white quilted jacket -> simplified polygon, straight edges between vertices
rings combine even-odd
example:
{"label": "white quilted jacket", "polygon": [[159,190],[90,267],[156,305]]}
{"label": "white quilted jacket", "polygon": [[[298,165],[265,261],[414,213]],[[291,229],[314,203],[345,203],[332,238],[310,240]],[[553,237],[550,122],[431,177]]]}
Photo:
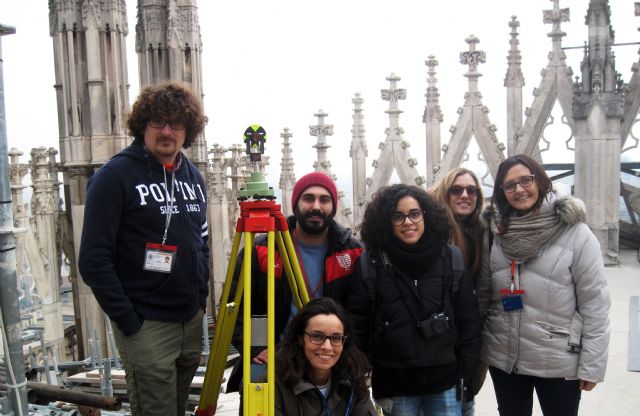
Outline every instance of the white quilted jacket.
{"label": "white quilted jacket", "polygon": [[502,306],[499,290],[508,287],[511,280],[510,261],[504,254],[498,238],[494,238],[489,259],[478,282],[478,295],[480,306],[486,317],[483,332],[483,362],[507,372],[549,378],[580,379],[593,382],[603,382],[607,363],[610,326],[608,317],[610,301],[599,243],[586,224],[576,223],[575,210],[585,210],[582,201],[569,197],[556,199],[551,198],[562,221],[568,225],[558,238],[546,245],[537,256],[520,264],[520,287],[527,292],[523,295],[524,308],[518,311],[505,312]]}

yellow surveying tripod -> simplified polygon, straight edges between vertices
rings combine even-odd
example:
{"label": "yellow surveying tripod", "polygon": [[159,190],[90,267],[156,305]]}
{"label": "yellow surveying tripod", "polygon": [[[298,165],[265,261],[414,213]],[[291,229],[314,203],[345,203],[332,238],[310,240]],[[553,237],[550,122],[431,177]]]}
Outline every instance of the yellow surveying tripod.
{"label": "yellow surveying tripod", "polygon": [[[275,246],[276,243],[294,300],[298,310],[309,300],[306,288],[289,231],[286,219],[281,212],[280,205],[275,204],[273,191],[264,181],[263,174],[256,169],[251,175],[251,180],[240,194],[240,216],[237,221],[232,250],[223,288],[213,341],[196,416],[210,416],[215,414],[228,352],[238,315],[240,302],[242,301],[244,318],[242,359],[243,363],[243,381],[242,386],[243,416],[273,416],[275,403]],[[252,337],[261,338],[259,331],[252,331],[251,296],[251,259],[255,233],[267,233],[267,312],[266,343],[268,351],[267,382],[251,382],[250,373]],[[245,133],[247,151],[254,163],[264,151],[263,145],[259,148],[261,152],[254,152],[261,137],[267,137],[262,127],[255,125],[249,127]],[[229,296],[241,240],[244,236],[244,252],[241,271],[233,301],[229,303]],[[262,130],[263,135],[256,138]]]}

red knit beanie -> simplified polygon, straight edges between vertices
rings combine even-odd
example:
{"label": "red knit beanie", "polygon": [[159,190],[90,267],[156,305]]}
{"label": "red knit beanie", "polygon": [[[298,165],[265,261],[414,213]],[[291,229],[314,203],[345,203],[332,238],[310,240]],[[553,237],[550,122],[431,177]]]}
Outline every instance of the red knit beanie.
{"label": "red knit beanie", "polygon": [[304,191],[311,186],[320,186],[325,188],[331,195],[333,206],[332,216],[336,215],[338,197],[337,199],[337,192],[335,184],[329,176],[321,172],[313,172],[304,176],[297,181],[293,189],[292,198],[292,209],[296,208],[299,199]]}

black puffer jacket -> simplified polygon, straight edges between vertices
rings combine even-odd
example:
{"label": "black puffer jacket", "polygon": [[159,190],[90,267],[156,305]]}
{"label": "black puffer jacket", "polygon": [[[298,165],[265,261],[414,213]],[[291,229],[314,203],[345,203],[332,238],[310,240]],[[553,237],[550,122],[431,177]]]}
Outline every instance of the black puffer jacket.
{"label": "black puffer jacket", "polygon": [[[354,319],[357,345],[370,355],[373,367],[373,391],[375,397],[404,396],[435,393],[451,388],[457,378],[469,378],[479,361],[480,347],[480,320],[477,300],[470,275],[466,270],[453,300],[450,295],[443,298],[444,287],[450,288],[453,281],[450,250],[446,247],[440,256],[417,278],[404,272],[401,265],[392,265],[385,269],[378,253],[371,252],[369,268],[358,263],[355,269],[349,298],[345,306]],[[450,319],[451,330],[427,339],[421,336],[417,321],[426,319],[435,313],[441,312],[444,298],[446,306],[445,310]],[[372,303],[368,279],[363,275],[364,270],[376,271],[375,286],[375,301]],[[394,376],[395,383],[376,383],[382,374]]]}

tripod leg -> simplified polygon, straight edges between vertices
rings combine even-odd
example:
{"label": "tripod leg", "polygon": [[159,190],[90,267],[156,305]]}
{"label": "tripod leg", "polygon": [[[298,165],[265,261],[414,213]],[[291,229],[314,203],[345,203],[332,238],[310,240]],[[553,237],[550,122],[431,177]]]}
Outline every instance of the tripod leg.
{"label": "tripod leg", "polygon": [[297,308],[301,309],[303,304],[299,289],[298,279],[294,276],[294,272],[291,263],[291,259],[288,253],[282,237],[282,232],[277,230],[276,235],[276,241],[279,253],[282,259],[283,264],[285,273],[288,280],[289,286],[291,290],[292,299]]}
{"label": "tripod leg", "polygon": [[287,229],[287,231],[282,232],[282,233],[287,253],[291,253],[290,257],[295,279],[297,284],[298,291],[300,294],[303,305],[309,302],[309,297],[307,292],[306,287],[302,274],[298,259],[295,253],[296,253],[290,234]]}
{"label": "tripod leg", "polygon": [[243,365],[243,381],[242,385],[243,393],[243,416],[249,416],[250,412],[249,408],[252,401],[249,396],[251,389],[250,364],[251,366],[251,259],[253,240],[253,234],[245,232],[244,251],[242,277],[244,289],[243,296],[243,351],[242,355]]}
{"label": "tripod leg", "polygon": [[[267,236],[267,333],[266,341],[267,347],[267,378],[266,382],[254,382],[250,380],[250,374],[247,370],[250,365],[245,359],[244,377],[248,382],[243,382],[243,389],[246,385],[248,387],[242,391],[247,395],[242,398],[245,400],[243,404],[243,411],[251,415],[260,415],[267,416],[274,415],[275,409],[275,351],[276,347],[275,340],[275,275],[274,271],[275,265],[275,231],[268,231]],[[248,350],[253,343],[250,337],[251,332],[245,327],[245,335],[243,347],[246,355]],[[250,289],[250,282],[245,281],[245,287],[244,302],[248,302],[251,296]],[[244,313],[250,313],[245,305]],[[244,266],[249,268],[250,264],[245,263]],[[244,323],[248,320],[245,318]]]}
{"label": "tripod leg", "polygon": [[276,347],[275,336],[275,277],[274,273],[275,259],[275,231],[268,231],[268,286],[267,290],[268,302],[267,324],[268,348],[268,375],[267,379],[268,387],[267,391],[268,401],[267,415],[275,415],[275,351]]}
{"label": "tripod leg", "polygon": [[239,281],[237,286],[235,299],[235,303],[227,303],[240,244],[241,237],[241,233],[237,233],[234,239],[231,253],[231,257],[226,274],[222,295],[220,301],[220,309],[218,315],[212,348],[212,352],[209,357],[198,408],[196,411],[197,416],[211,415],[215,413],[227,357],[230,343],[239,310],[237,306],[243,291],[243,280]]}

